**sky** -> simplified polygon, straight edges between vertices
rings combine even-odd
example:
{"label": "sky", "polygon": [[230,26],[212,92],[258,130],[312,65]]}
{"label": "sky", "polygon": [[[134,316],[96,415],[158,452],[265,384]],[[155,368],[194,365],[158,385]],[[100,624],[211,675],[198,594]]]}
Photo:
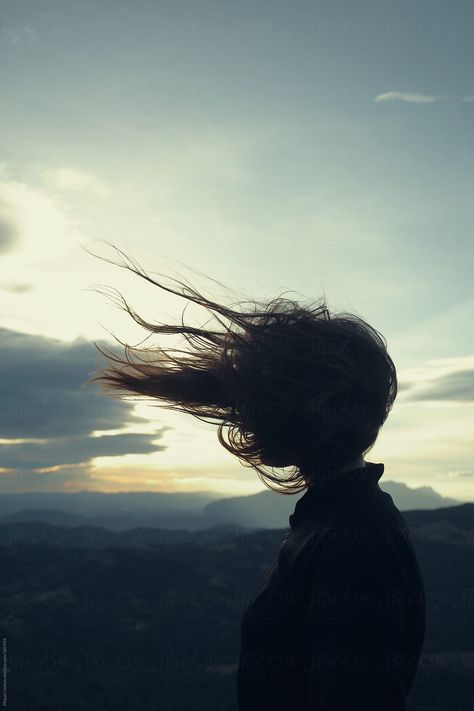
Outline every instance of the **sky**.
{"label": "sky", "polygon": [[[187,302],[90,253],[117,260],[109,241],[138,261],[148,272],[187,280],[210,297],[228,303],[247,298],[269,299],[282,294],[305,303],[325,295],[331,311],[350,311],[363,317],[383,334],[397,369],[401,391],[366,461],[385,462],[384,479],[425,487],[462,501],[474,501],[473,195],[474,179],[474,7],[471,2],[311,0],[290,3],[273,0],[210,1],[112,0],[0,0],[0,491],[213,491],[228,495],[250,494],[265,489],[257,475],[219,445],[215,426],[141,402],[119,400],[80,386],[101,364],[92,341],[118,347],[110,333],[136,346],[148,334],[95,289],[117,288],[143,318],[177,323]],[[210,314],[190,305],[185,322],[203,322]]]}

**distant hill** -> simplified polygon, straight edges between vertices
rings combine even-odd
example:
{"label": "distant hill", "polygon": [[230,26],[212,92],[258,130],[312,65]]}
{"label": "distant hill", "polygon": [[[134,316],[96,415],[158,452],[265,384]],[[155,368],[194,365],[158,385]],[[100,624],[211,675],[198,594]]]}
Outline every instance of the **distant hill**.
{"label": "distant hill", "polygon": [[397,507],[401,510],[406,511],[418,509],[432,509],[450,506],[455,506],[463,502],[451,498],[442,496],[436,492],[430,487],[425,486],[412,488],[401,482],[387,481],[379,481],[380,488],[391,495]]}
{"label": "distant hill", "polygon": [[80,525],[97,526],[117,531],[126,530],[139,527],[182,529],[201,529],[220,522],[208,517],[203,523],[202,512],[205,505],[221,497],[217,492],[131,492],[111,493],[84,491],[75,493],[53,492],[35,492],[0,495],[0,522],[34,521],[69,527]]}
{"label": "distant hill", "polygon": [[67,492],[33,492],[0,494],[0,516],[7,516],[25,509],[58,510],[86,516],[99,515],[126,515],[132,512],[139,511],[146,512],[150,515],[172,511],[187,511],[200,512],[205,504],[222,497],[218,492],[127,492],[109,493],[84,490],[72,493]]}
{"label": "distant hill", "polygon": [[[261,541],[270,541],[275,535],[275,528],[245,527],[241,525],[225,523],[216,524],[200,530],[176,529],[153,527],[138,527],[126,530],[114,531],[102,527],[87,525],[62,526],[27,518],[29,513],[24,511],[25,521],[18,516],[12,516],[8,522],[0,521],[0,545],[5,546],[15,544],[59,546],[71,546],[92,549],[105,549],[110,547],[127,548],[144,548],[163,545],[193,544],[199,546],[207,546],[214,542],[234,541],[236,537],[253,535]],[[443,508],[407,511],[403,514],[415,539],[469,546],[474,546],[474,503],[467,503],[456,506]],[[276,535],[283,535],[284,527],[280,527],[282,532]]]}
{"label": "distant hill", "polygon": [[65,511],[51,509],[24,509],[6,516],[0,517],[0,523],[37,522],[42,522],[57,526],[70,527],[91,524],[90,519],[84,516]]}
{"label": "distant hill", "polygon": [[88,516],[55,509],[23,509],[9,515],[0,517],[0,524],[20,522],[38,522],[67,527],[74,527],[80,525],[105,528],[111,531],[125,531],[140,527],[166,529],[180,529],[197,530],[209,527],[222,521],[216,520],[211,516],[203,517],[202,512],[188,511],[175,511],[171,510],[166,513],[152,515],[148,510],[131,510],[128,514],[116,515],[104,513]]}
{"label": "distant hill", "polygon": [[[269,528],[279,528],[288,526],[288,519],[301,495],[293,495],[279,494],[269,491],[265,491],[248,496],[225,498],[212,502],[206,505],[203,512],[205,516],[209,516],[214,522],[223,521],[251,527],[259,526]],[[417,509],[433,509],[461,503],[453,499],[442,497],[429,487],[421,487],[412,489],[403,483],[389,481],[380,483],[380,488],[391,495],[396,506],[402,511]]]}
{"label": "distant hill", "polygon": [[[288,526],[289,515],[293,512],[297,501],[303,495],[285,495],[268,490],[247,496],[223,498],[215,492],[182,492],[174,493],[152,492],[128,492],[112,494],[87,491],[72,493],[61,492],[9,494],[0,495],[0,523],[29,522],[40,522],[64,527],[87,526],[105,528],[111,531],[124,531],[136,528],[154,528],[176,530],[201,530],[225,523],[252,528],[283,528]],[[429,487],[413,489],[401,483],[388,481],[380,484],[381,488],[390,494],[400,510],[431,509],[459,504],[456,500],[442,497]]]}

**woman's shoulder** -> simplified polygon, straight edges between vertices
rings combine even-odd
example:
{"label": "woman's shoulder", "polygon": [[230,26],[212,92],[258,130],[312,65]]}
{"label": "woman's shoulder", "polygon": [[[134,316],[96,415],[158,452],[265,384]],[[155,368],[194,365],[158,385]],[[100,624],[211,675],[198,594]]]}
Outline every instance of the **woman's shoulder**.
{"label": "woman's shoulder", "polygon": [[294,530],[290,531],[280,550],[279,556],[281,568],[286,579],[299,580],[302,585],[306,585],[307,578],[313,576],[315,569],[334,567],[347,570],[378,569],[380,575],[390,576],[400,582],[404,579],[420,578],[420,571],[406,522],[389,494],[378,489],[369,501],[348,500],[313,517],[309,516]]}

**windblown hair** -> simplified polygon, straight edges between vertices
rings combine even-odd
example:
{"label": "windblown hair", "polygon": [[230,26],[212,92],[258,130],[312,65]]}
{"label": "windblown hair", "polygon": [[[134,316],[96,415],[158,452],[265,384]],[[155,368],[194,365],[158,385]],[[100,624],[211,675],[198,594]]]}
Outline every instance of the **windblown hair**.
{"label": "windblown hair", "polygon": [[[182,334],[191,348],[187,350],[157,348],[137,349],[117,339],[125,348],[124,358],[104,351],[93,341],[96,347],[112,364],[87,382],[103,381],[105,391],[116,390],[150,399],[166,409],[184,412],[218,426],[218,439],[222,446],[239,458],[243,465],[253,467],[266,487],[280,493],[299,493],[316,480],[322,471],[338,471],[371,449],[397,395],[396,368],[388,353],[385,338],[357,315],[346,313],[331,314],[324,298],[305,307],[297,302],[280,296],[265,303],[254,300],[240,303],[254,305],[248,310],[237,310],[212,301],[179,280],[183,291],[179,292],[156,281],[119,249],[112,245],[129,262],[118,264],[159,287],[204,307],[228,320],[228,326],[215,315],[223,330],[185,326],[182,318],[181,325],[156,324],[145,321],[132,309],[120,293],[124,310],[151,334]],[[274,467],[292,469],[275,473]]]}

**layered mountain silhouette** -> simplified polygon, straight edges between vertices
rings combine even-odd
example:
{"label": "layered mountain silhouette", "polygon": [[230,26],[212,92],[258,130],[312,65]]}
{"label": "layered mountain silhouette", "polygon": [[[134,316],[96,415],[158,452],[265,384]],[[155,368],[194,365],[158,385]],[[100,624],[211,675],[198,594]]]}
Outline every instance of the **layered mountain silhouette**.
{"label": "layered mountain silhouette", "polygon": [[[32,521],[67,527],[82,525],[99,527],[114,531],[125,531],[136,527],[175,529],[202,530],[221,524],[230,524],[251,528],[283,528],[288,526],[288,519],[301,495],[278,494],[269,490],[255,494],[245,496],[221,498],[216,492],[178,493],[146,492],[128,492],[112,494],[86,491],[75,493],[29,493],[0,495],[0,523],[8,523]],[[410,488],[403,483],[388,481],[380,484],[381,488],[390,494],[400,510],[431,509],[459,504],[456,500],[441,496],[429,487]]]}
{"label": "layered mountain silhouette", "polygon": [[121,531],[141,526],[153,528],[190,529],[205,528],[222,521],[212,521],[212,515],[203,520],[202,511],[206,504],[221,497],[217,492],[133,492],[107,493],[91,491],[83,491],[75,493],[51,492],[33,492],[0,495],[0,522],[8,522],[33,521],[68,527],[82,525],[103,527],[110,530]]}
{"label": "layered mountain silhouette", "polygon": [[0,516],[8,515],[23,509],[45,509],[66,511],[77,514],[94,515],[126,515],[130,512],[141,511],[151,514],[164,513],[171,511],[201,511],[204,505],[222,497],[216,492],[157,492],[153,491],[143,492],[126,492],[108,493],[85,490],[73,493],[59,492],[32,492],[0,494]]}
{"label": "layered mountain silhouette", "polygon": [[[139,527],[116,531],[110,530],[104,527],[71,523],[77,520],[75,516],[55,511],[65,517],[68,525],[60,525],[61,516],[57,516],[58,523],[54,524],[40,520],[28,519],[29,515],[34,516],[34,512],[25,512],[0,520],[0,547],[19,543],[31,545],[70,546],[93,549],[120,548],[144,548],[168,545],[190,544],[206,547],[214,543],[232,539],[236,536],[253,534],[266,542],[273,539],[275,527],[250,527],[229,523],[219,523],[200,530],[193,530],[182,528]],[[406,511],[402,514],[409,525],[413,535],[426,541],[449,543],[474,547],[474,503],[466,503],[460,505],[436,509],[423,509]],[[53,512],[46,511],[42,512],[48,515]]]}
{"label": "layered mountain silhouette", "polygon": [[[215,523],[225,522],[252,527],[258,527],[275,528],[288,526],[288,517],[294,510],[296,502],[301,495],[280,495],[269,491],[265,491],[254,495],[228,498],[215,501],[208,504],[204,507],[204,515],[211,517]],[[388,481],[379,484],[381,489],[390,494],[398,508],[402,511],[418,509],[431,509],[459,504],[456,500],[440,496],[431,487],[421,487],[412,489],[403,483]]]}

